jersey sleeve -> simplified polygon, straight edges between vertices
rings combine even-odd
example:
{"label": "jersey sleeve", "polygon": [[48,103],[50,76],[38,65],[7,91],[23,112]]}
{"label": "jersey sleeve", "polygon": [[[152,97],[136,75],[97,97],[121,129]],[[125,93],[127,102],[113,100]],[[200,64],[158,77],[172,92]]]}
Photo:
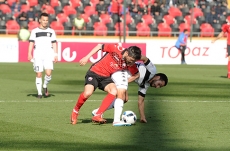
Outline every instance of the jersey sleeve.
{"label": "jersey sleeve", "polygon": [[32,30],[30,35],[29,42],[35,42],[35,36],[36,38],[35,32],[36,31]]}
{"label": "jersey sleeve", "polygon": [[138,73],[139,71],[135,63],[134,65],[130,66],[128,66],[128,71],[132,74],[130,75],[134,75]]}
{"label": "jersey sleeve", "polygon": [[151,74],[155,75],[157,73],[156,66],[148,59],[149,60],[145,63],[144,63],[146,68]]}
{"label": "jersey sleeve", "polygon": [[138,94],[139,95],[143,97],[145,97],[146,94],[149,87],[149,85],[145,84],[144,87],[139,87]]}
{"label": "jersey sleeve", "polygon": [[113,52],[114,52],[115,46],[114,44],[103,44],[102,51],[105,52],[110,52],[108,53]]}
{"label": "jersey sleeve", "polygon": [[57,42],[56,38],[56,34],[54,30],[52,32],[51,41],[52,43],[56,43]]}

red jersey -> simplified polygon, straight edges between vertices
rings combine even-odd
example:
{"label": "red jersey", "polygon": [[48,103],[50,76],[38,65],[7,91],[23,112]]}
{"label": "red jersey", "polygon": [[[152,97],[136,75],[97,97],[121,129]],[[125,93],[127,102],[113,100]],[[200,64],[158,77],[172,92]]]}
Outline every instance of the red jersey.
{"label": "red jersey", "polygon": [[230,45],[230,25],[226,24],[224,24],[222,28],[222,30],[225,34],[227,31],[227,45]]}
{"label": "red jersey", "polygon": [[127,66],[124,59],[123,58],[121,53],[124,49],[124,48],[116,44],[104,44],[102,48],[103,53],[104,52],[107,52],[102,58],[91,66],[90,71],[91,71],[101,76],[108,77],[109,77],[115,72],[121,70],[129,70],[131,73],[133,75],[139,72],[136,66]]}

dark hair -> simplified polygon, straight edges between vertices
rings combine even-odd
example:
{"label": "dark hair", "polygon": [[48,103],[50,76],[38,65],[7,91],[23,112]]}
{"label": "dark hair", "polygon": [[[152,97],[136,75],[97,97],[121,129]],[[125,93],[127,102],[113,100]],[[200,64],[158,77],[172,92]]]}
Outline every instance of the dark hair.
{"label": "dark hair", "polygon": [[160,80],[165,81],[165,87],[167,85],[168,81],[168,77],[163,73],[158,73],[154,75],[156,76],[160,76]]}
{"label": "dark hair", "polygon": [[40,19],[42,16],[48,17],[50,16],[46,13],[41,13],[40,15]]}
{"label": "dark hair", "polygon": [[121,53],[123,54],[127,51],[128,52],[128,56],[134,58],[136,60],[140,60],[141,58],[141,49],[139,47],[135,46],[130,46],[130,47],[126,49]]}
{"label": "dark hair", "polygon": [[184,33],[188,31],[187,29],[184,29],[183,33],[184,31]]}

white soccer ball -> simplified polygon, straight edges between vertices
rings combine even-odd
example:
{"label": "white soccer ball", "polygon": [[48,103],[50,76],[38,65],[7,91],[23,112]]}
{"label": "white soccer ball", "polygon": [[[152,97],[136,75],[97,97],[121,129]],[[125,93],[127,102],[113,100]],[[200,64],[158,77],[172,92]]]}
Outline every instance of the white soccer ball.
{"label": "white soccer ball", "polygon": [[135,124],[135,123],[137,119],[136,114],[132,111],[125,111],[122,115],[122,121],[124,121],[126,123]]}

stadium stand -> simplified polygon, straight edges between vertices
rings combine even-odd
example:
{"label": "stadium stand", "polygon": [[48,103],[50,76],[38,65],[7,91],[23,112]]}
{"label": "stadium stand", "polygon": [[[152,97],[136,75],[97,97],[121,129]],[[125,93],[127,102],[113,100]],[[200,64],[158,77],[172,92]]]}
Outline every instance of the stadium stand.
{"label": "stadium stand", "polygon": [[[226,18],[230,13],[230,0],[224,1],[220,4],[218,0],[209,1],[209,0],[200,1],[196,0],[187,0],[186,3],[182,4],[178,1],[174,1],[174,5],[167,4],[159,0],[126,0],[128,11],[125,16],[123,9],[123,0],[104,0],[104,3],[107,8],[102,14],[97,12],[96,7],[101,0],[50,0],[45,3],[42,3],[38,0],[20,0],[20,11],[15,14],[11,7],[18,1],[16,0],[6,0],[5,3],[0,5],[0,33],[13,34],[23,25],[24,27],[26,22],[18,23],[16,21],[17,17],[20,13],[28,11],[32,6],[34,8],[36,19],[33,21],[28,22],[27,28],[30,30],[38,26],[38,17],[41,12],[46,12],[50,14],[49,20],[51,25],[56,29],[59,29],[58,34],[71,34],[73,29],[73,21],[77,14],[81,14],[81,16],[85,22],[85,30],[93,35],[120,35],[122,29],[117,27],[123,27],[124,19],[126,22],[126,36],[172,36],[176,33],[182,32],[184,29],[188,29],[190,32],[191,24],[193,24],[192,32],[196,33],[195,36],[210,37],[216,35],[221,31],[222,25],[226,23]],[[218,20],[205,28],[204,26],[210,18],[210,14],[213,10],[217,10]],[[151,7],[156,3],[160,8],[159,15],[156,15],[151,12]]]}

